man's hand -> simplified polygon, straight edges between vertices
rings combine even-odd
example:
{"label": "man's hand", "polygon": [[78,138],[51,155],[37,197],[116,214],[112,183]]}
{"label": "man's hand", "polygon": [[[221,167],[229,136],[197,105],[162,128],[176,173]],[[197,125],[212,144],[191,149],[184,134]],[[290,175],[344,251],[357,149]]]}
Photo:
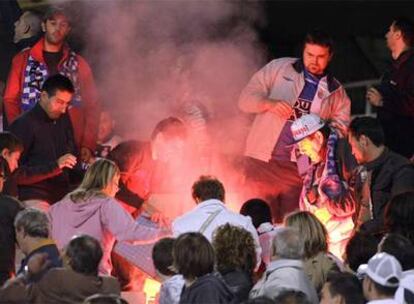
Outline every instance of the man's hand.
{"label": "man's hand", "polygon": [[49,267],[51,263],[51,261],[47,259],[48,255],[45,253],[39,253],[34,255],[29,259],[29,260],[27,264],[28,268],[28,271],[30,275],[35,275],[41,272]]}
{"label": "man's hand", "polygon": [[93,161],[93,157],[92,153],[90,149],[85,147],[82,147],[80,151],[81,153],[81,161],[85,162],[86,163],[92,163]]}
{"label": "man's hand", "polygon": [[163,214],[159,212],[155,212],[150,215],[152,221],[159,224],[162,227],[167,228],[171,227],[171,220],[163,215]]}
{"label": "man's hand", "polygon": [[57,161],[58,165],[60,169],[66,168],[70,168],[71,169],[75,166],[77,161],[75,156],[69,153],[60,157]]}
{"label": "man's hand", "polygon": [[383,106],[383,98],[380,92],[376,89],[372,87],[368,89],[366,93],[366,99],[374,106],[380,107]]}
{"label": "man's hand", "polygon": [[289,118],[292,112],[292,106],[287,102],[283,100],[274,100],[269,106],[268,112],[269,111],[277,115],[282,118],[286,118],[285,119]]}

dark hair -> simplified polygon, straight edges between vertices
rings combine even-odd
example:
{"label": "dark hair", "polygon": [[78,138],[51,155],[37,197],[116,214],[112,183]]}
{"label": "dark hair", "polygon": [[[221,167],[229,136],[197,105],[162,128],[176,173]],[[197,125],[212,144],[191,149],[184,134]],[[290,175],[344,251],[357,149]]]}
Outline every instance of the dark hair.
{"label": "dark hair", "polygon": [[229,271],[242,270],[251,275],[253,273],[256,263],[256,253],[254,240],[250,232],[240,227],[234,226],[227,223],[219,227],[215,230],[212,243],[216,256],[216,265],[219,272],[223,274]]}
{"label": "dark hair", "polygon": [[405,262],[406,250],[412,246],[411,241],[407,238],[399,234],[393,233],[387,233],[382,239],[378,247],[378,252],[385,252],[390,254],[394,256],[400,263],[403,269],[404,270],[408,270],[403,263]]}
{"label": "dark hair", "polygon": [[193,199],[198,199],[202,202],[209,199],[217,199],[224,202],[225,198],[225,190],[223,184],[216,178],[212,176],[200,176],[200,178],[193,184],[192,189],[192,195]]}
{"label": "dark hair", "polygon": [[28,208],[19,212],[16,216],[14,222],[15,229],[19,230],[23,229],[24,233],[31,237],[44,238],[49,238],[49,220],[46,214],[42,211],[32,208]]}
{"label": "dark hair", "polygon": [[358,140],[362,134],[367,137],[371,140],[374,145],[378,147],[384,144],[384,133],[382,127],[377,119],[372,117],[365,116],[363,117],[357,117],[353,119],[349,127],[349,132]]}
{"label": "dark hair", "polygon": [[141,165],[144,159],[145,152],[146,148],[146,143],[134,140],[130,140],[128,141],[124,141],[120,143],[109,153],[108,158],[113,161],[117,164],[121,172],[121,174],[134,172],[133,171],[138,168],[137,165]]}
{"label": "dark hair", "polygon": [[306,44],[314,44],[329,48],[328,49],[331,54],[333,53],[333,48],[334,44],[332,38],[328,33],[321,29],[314,29],[306,34],[303,44],[304,48]]}
{"label": "dark hair", "polygon": [[[376,282],[368,276],[368,279],[371,280],[371,281],[375,287],[376,291],[381,295],[389,297],[393,297],[395,293],[398,288],[398,286],[396,287],[383,286]],[[398,279],[394,277],[393,277],[388,280],[389,281],[394,283],[398,282]]]}
{"label": "dark hair", "polygon": [[197,232],[188,232],[190,233],[185,233],[179,236],[174,243],[173,250],[174,267],[175,267],[178,273],[182,274],[185,279],[194,279],[213,272],[214,268],[215,258],[214,250],[212,246],[205,236]]}
{"label": "dark hair", "polygon": [[333,297],[339,295],[343,298],[346,304],[361,304],[365,303],[361,283],[356,276],[349,273],[331,272],[328,275],[326,283],[329,283],[329,292]]}
{"label": "dark hair", "polygon": [[271,210],[267,202],[259,198],[254,198],[245,202],[242,206],[240,210],[240,214],[251,217],[253,224],[256,229],[263,223],[269,222],[271,223],[272,221]]}
{"label": "dark hair", "polygon": [[103,252],[99,242],[94,238],[90,236],[86,235],[82,235],[73,238],[69,243],[66,248],[65,253],[69,260],[69,264],[72,269],[76,272],[88,275],[98,275],[98,267],[103,256]]}
{"label": "dark hair", "polygon": [[67,77],[60,74],[56,74],[46,79],[41,89],[42,92],[46,92],[47,93],[49,97],[54,96],[55,96],[57,90],[69,92],[73,94],[75,91],[74,87],[71,80]]}
{"label": "dark hair", "polygon": [[24,148],[22,141],[16,136],[13,133],[9,132],[0,132],[0,153],[3,149],[7,149],[11,152],[15,152],[17,151],[22,152]]}
{"label": "dark hair", "polygon": [[345,249],[345,261],[354,272],[356,272],[361,264],[366,264],[371,257],[377,252],[377,247],[379,242],[378,238],[370,234],[365,233],[361,232],[356,232],[351,238],[348,242]]}
{"label": "dark hair", "polygon": [[328,123],[325,123],[323,127],[318,130],[310,135],[310,137],[311,137],[315,136],[316,132],[318,132],[319,131],[322,135],[324,139],[325,144],[328,139],[331,132],[331,128],[329,127]]}
{"label": "dark hair", "polygon": [[169,138],[175,137],[184,138],[186,137],[186,128],[183,122],[183,121],[178,118],[174,117],[169,117],[165,119],[164,119],[157,123],[151,135],[151,140],[154,140],[159,133],[163,133],[163,135]]}
{"label": "dark hair", "polygon": [[83,304],[127,304],[129,303],[120,296],[116,294],[96,294],[89,297],[84,300]]}
{"label": "dark hair", "polygon": [[412,21],[407,18],[403,17],[401,17],[394,20],[393,25],[397,30],[401,31],[402,36],[405,44],[410,47],[413,47],[414,43],[414,25]]}
{"label": "dark hair", "polygon": [[387,205],[384,213],[385,225],[388,232],[397,233],[402,235],[408,238],[414,245],[414,191],[409,191],[411,192],[406,192],[395,195]]}
{"label": "dark hair", "polygon": [[153,263],[156,269],[162,274],[167,276],[171,276],[175,274],[169,267],[173,265],[173,256],[172,252],[175,239],[173,238],[164,238],[158,241],[157,241],[152,250],[152,255]]}
{"label": "dark hair", "polygon": [[68,21],[69,25],[71,22],[71,21],[66,11],[63,7],[53,6],[48,8],[43,17],[43,22],[47,23],[46,22],[47,20],[51,20],[57,15],[61,15],[65,16]]}
{"label": "dark hair", "polygon": [[283,290],[279,295],[274,298],[275,303],[280,304],[311,304],[311,303],[307,296],[304,292],[297,290]]}
{"label": "dark hair", "polygon": [[10,172],[7,160],[0,156],[0,174],[4,175],[3,176],[3,179],[7,178],[9,176]]}

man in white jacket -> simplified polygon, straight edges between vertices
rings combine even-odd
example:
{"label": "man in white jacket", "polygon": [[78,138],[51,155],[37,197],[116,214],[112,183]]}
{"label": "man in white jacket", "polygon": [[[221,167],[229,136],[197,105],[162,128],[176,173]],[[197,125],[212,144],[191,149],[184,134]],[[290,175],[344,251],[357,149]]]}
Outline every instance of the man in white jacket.
{"label": "man in white jacket", "polygon": [[261,249],[258,235],[250,217],[233,212],[228,209],[225,204],[225,190],[223,184],[216,178],[209,176],[202,176],[192,185],[192,196],[197,205],[194,209],[177,218],[173,221],[172,228],[174,237],[177,237],[181,234],[188,232],[200,232],[211,242],[214,232],[218,227],[227,223],[243,228],[251,233],[255,241],[257,261],[257,267],[261,263]]}
{"label": "man in white jacket", "polygon": [[294,141],[290,129],[291,124],[304,114],[315,113],[325,120],[329,120],[332,126],[337,129],[341,136],[345,135],[350,119],[350,101],[343,87],[327,70],[329,64],[333,55],[331,38],[326,34],[320,31],[315,31],[308,34],[305,39],[302,58],[282,58],[271,61],[254,75],[242,92],[239,101],[239,107],[244,112],[256,115],[248,137],[245,150],[246,162],[246,176],[254,195],[267,199],[271,202],[273,217],[274,221],[281,222],[285,214],[292,211],[298,207],[299,196],[302,185],[293,151]]}

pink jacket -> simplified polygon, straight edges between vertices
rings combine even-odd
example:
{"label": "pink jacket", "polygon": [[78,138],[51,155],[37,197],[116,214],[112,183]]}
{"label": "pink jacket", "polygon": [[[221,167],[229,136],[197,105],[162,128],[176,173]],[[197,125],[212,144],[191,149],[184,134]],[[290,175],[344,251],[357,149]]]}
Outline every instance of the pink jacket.
{"label": "pink jacket", "polygon": [[126,212],[115,199],[108,197],[94,197],[84,202],[74,203],[68,196],[50,207],[49,213],[52,237],[56,242],[59,249],[64,248],[74,235],[86,234],[96,238],[101,244],[103,251],[103,256],[99,269],[99,274],[109,275],[112,269],[111,256],[111,251],[116,240],[121,241],[130,241],[148,243],[156,241],[160,238],[169,234],[169,231],[161,231],[157,229],[140,225],[136,223],[129,213]]}

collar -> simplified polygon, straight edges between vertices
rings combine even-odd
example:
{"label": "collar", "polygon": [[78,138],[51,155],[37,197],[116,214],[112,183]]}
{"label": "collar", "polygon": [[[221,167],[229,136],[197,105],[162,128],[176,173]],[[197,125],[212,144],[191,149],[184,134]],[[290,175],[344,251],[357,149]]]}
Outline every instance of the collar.
{"label": "collar", "polygon": [[366,163],[365,166],[368,171],[370,171],[374,169],[384,163],[386,159],[387,159],[390,152],[388,148],[386,146],[384,150],[380,155],[380,156],[370,162]]}
{"label": "collar", "polygon": [[34,106],[32,110],[38,118],[45,122],[53,122],[56,120],[51,119],[47,114],[46,112],[42,107],[38,101],[35,106]]}
{"label": "collar", "polygon": [[[44,37],[43,37],[37,42],[36,42],[30,50],[30,55],[36,60],[42,63],[46,63],[45,62],[43,55],[44,45]],[[69,47],[65,42],[62,48],[63,48],[63,55],[59,63],[59,65],[65,60],[66,60],[69,55],[70,49]]]}
{"label": "collar", "polygon": [[303,264],[301,260],[287,259],[279,259],[271,261],[267,268],[266,273],[269,273],[281,268],[287,268],[285,267],[294,268],[298,268],[302,269],[303,268]]}
{"label": "collar", "polygon": [[207,208],[212,206],[219,207],[224,209],[226,208],[224,204],[224,203],[217,199],[210,199],[205,201],[204,201],[198,204],[196,208],[198,209]]}
{"label": "collar", "polygon": [[[327,78],[328,89],[330,93],[338,89],[340,86],[339,82],[333,77],[328,68],[325,72],[326,73],[322,76],[326,76]],[[300,73],[304,72],[305,68],[304,67],[303,61],[302,59],[298,59],[296,62],[292,63],[292,65],[294,69],[297,73]]]}
{"label": "collar", "polygon": [[258,235],[263,234],[274,230],[276,228],[271,224],[273,223],[267,222],[261,224],[260,225],[257,229],[257,232],[260,234]]}
{"label": "collar", "polygon": [[414,48],[410,48],[405,50],[399,55],[399,56],[397,59],[393,60],[393,66],[397,68],[398,68],[402,65],[409,59],[413,56],[414,56]]}

